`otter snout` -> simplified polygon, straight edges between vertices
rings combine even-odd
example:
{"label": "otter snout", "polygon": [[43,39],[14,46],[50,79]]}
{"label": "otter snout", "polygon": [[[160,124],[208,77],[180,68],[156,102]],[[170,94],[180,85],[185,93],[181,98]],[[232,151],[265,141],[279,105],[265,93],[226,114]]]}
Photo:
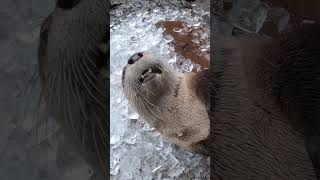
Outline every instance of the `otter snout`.
{"label": "otter snout", "polygon": [[143,53],[141,52],[139,52],[135,54],[130,57],[128,61],[128,64],[133,64],[137,61],[143,57]]}

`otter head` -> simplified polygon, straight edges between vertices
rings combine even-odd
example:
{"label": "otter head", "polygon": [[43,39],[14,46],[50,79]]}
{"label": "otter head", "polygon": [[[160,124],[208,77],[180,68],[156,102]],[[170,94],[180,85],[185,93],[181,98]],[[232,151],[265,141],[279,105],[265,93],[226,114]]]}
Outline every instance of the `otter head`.
{"label": "otter head", "polygon": [[135,54],[130,57],[127,64],[123,70],[122,82],[124,93],[126,97],[130,103],[139,103],[137,104],[132,104],[136,109],[137,107],[146,108],[142,105],[149,106],[151,101],[153,105],[161,99],[162,99],[167,95],[169,96],[173,94],[173,87],[178,78],[177,73],[178,72],[174,72],[174,69],[164,62],[157,56],[149,52],[140,52]]}

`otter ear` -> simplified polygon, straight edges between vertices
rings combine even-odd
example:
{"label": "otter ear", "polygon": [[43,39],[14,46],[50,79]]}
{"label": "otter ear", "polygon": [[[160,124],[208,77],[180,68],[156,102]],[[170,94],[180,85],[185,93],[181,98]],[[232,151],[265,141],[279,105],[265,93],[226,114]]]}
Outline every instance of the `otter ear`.
{"label": "otter ear", "polygon": [[58,0],[57,2],[57,6],[63,9],[71,9],[75,6],[81,1],[79,0]]}

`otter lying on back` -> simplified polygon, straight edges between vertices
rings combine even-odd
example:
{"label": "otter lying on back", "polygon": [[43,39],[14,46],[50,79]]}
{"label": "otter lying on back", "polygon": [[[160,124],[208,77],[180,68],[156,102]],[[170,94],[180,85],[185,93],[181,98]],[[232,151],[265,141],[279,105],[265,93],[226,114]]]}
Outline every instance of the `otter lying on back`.
{"label": "otter lying on back", "polygon": [[[319,142],[320,116],[320,47],[317,41],[320,37],[320,25],[314,24],[301,27],[272,40],[264,37],[250,36],[229,39],[215,35],[214,44],[213,66],[210,71],[206,70],[197,74],[179,74],[152,55],[145,53],[138,53],[131,57],[123,72],[123,85],[125,94],[130,103],[140,115],[171,141],[187,149],[210,156],[211,178],[219,179],[316,179],[316,173],[319,177],[319,160],[320,146]],[[208,132],[209,123],[208,118],[210,118],[210,136]]]}
{"label": "otter lying on back", "polygon": [[195,150],[196,144],[208,137],[209,133],[209,119],[203,99],[197,95],[195,83],[197,82],[193,74],[185,74],[179,73],[174,70],[164,62],[154,55],[147,52],[142,52],[134,55],[129,59],[127,64],[123,71],[123,80],[122,82],[125,96],[140,115],[172,142],[189,150]]}

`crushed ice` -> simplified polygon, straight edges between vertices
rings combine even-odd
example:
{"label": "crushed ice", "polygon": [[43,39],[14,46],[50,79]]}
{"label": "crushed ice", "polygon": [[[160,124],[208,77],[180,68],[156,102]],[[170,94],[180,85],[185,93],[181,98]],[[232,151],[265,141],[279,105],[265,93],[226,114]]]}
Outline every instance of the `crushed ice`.
{"label": "crushed ice", "polygon": [[[209,13],[203,11],[196,6],[192,6],[193,10],[189,9],[171,9],[169,6],[161,8],[148,8],[142,7],[137,11],[123,17],[125,9],[116,9],[110,25],[111,30],[110,43],[110,82],[111,86],[110,103],[111,110],[110,114],[111,122],[110,156],[111,178],[115,180],[126,179],[205,179],[209,173],[208,162],[208,158],[185,151],[168,142],[156,131],[141,119],[138,114],[131,109],[123,94],[121,83],[122,69],[126,64],[129,57],[136,52],[147,51],[153,52],[164,59],[171,64],[181,63],[176,67],[178,71],[186,72],[190,72],[194,66],[190,60],[183,60],[174,53],[174,47],[166,44],[174,39],[172,36],[163,36],[164,29],[156,29],[155,23],[165,20],[182,20],[189,25],[198,26],[203,22],[202,15]],[[174,29],[178,32],[183,31],[180,29]],[[205,49],[210,47],[202,47]]]}

